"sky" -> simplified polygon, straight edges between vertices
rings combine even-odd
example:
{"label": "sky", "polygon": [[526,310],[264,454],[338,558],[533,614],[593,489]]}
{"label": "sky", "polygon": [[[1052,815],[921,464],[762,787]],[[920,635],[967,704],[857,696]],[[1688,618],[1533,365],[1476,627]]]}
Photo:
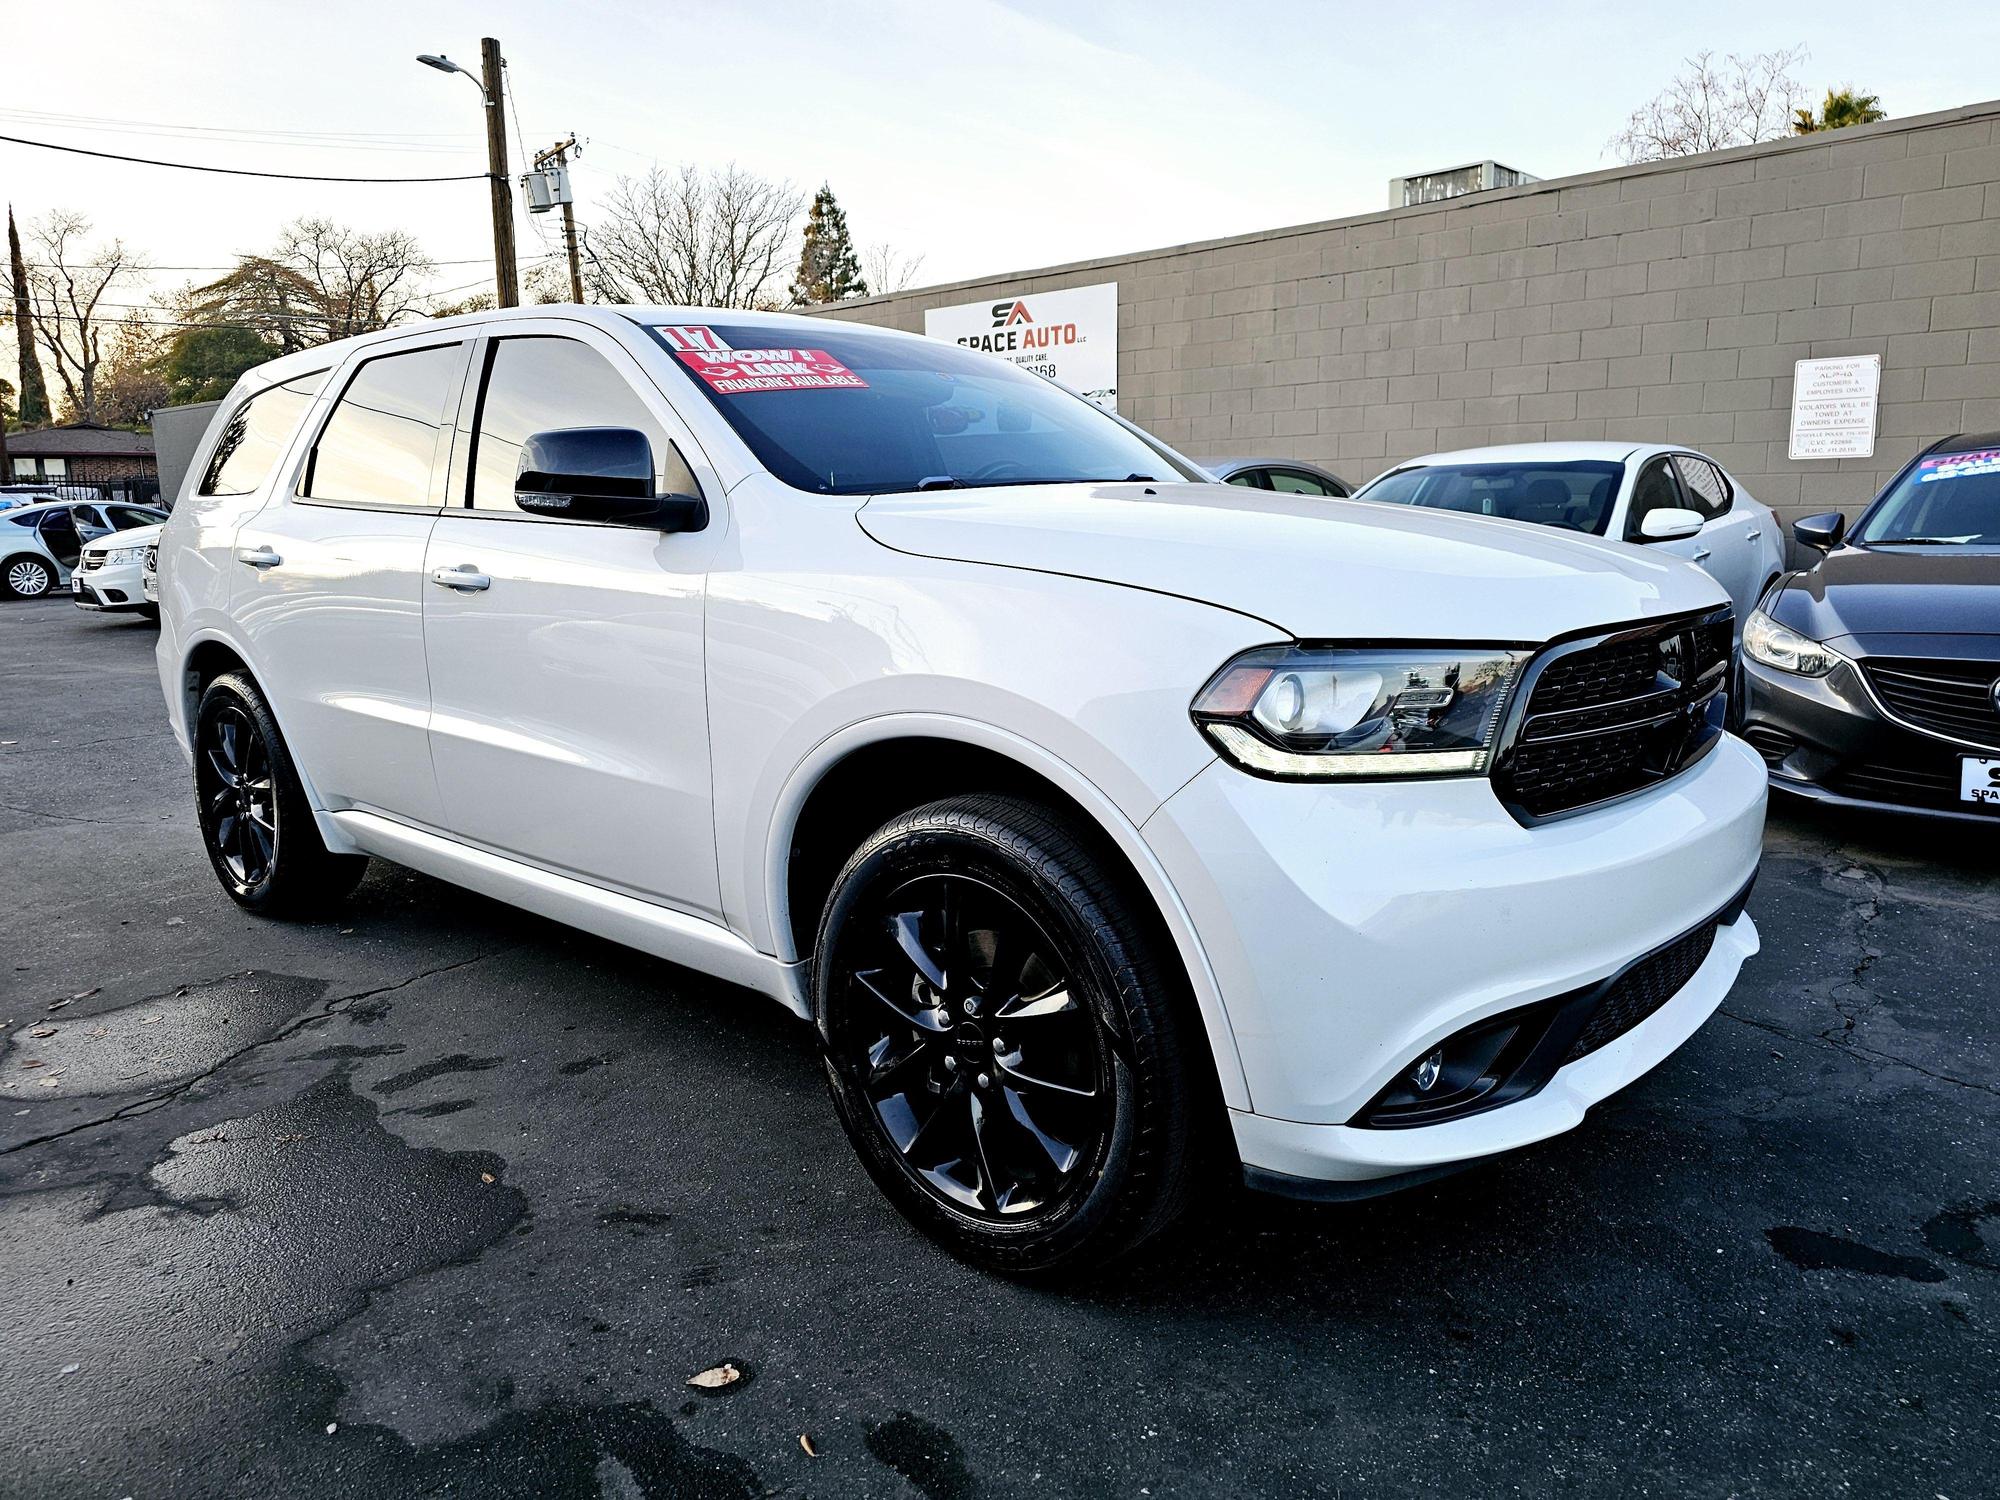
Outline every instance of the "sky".
{"label": "sky", "polygon": [[[114,152],[260,170],[391,176],[483,172],[481,103],[471,83],[417,65],[415,54],[440,51],[476,69],[482,34],[501,38],[521,131],[536,146],[574,132],[585,144],[573,179],[583,223],[618,178],[660,163],[736,164],[803,189],[832,184],[857,242],[923,256],[919,286],[1381,209],[1389,177],[1490,157],[1546,178],[1615,164],[1606,142],[1692,53],[1809,49],[1797,76],[1815,93],[1852,82],[1904,117],[2000,94],[2000,6],[1988,1],[1886,7],[1873,3],[1528,4],[1134,0],[842,0],[513,3],[254,3],[232,0],[0,0],[0,27],[10,54],[0,133]],[[440,266],[434,290],[460,294],[489,285],[491,234],[486,184],[304,184],[221,177],[65,155],[0,141],[0,184],[22,220],[74,209],[151,261],[156,289],[212,278],[234,255],[268,248],[284,222],[310,212],[364,229],[410,229]],[[522,259],[559,249],[558,217],[519,215]]]}

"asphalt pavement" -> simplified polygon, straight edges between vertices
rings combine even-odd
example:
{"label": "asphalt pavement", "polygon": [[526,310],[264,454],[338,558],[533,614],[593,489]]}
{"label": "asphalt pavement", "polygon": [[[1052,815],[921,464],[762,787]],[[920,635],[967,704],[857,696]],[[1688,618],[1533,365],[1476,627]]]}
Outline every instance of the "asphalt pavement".
{"label": "asphalt pavement", "polygon": [[1237,1197],[1095,1282],[1051,1291],[987,1278],[930,1247],[873,1190],[833,1120],[804,1027],[761,998],[379,863],[337,920],[287,926],[244,915],[223,897],[198,845],[186,767],[166,734],[148,625],[48,601],[0,604],[0,1485],[15,1496],[827,1496],[1908,1495],[1963,1500],[2000,1492],[2000,829],[1963,832],[1775,807],[1752,909],[1765,943],[1720,1013],[1684,1050],[1561,1139],[1437,1184],[1361,1206],[1311,1208]]}

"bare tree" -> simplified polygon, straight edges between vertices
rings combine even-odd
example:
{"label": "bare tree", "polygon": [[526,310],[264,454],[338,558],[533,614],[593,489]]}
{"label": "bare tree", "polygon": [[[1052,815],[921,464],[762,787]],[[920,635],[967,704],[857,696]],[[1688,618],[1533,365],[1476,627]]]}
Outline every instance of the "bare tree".
{"label": "bare tree", "polygon": [[733,165],[705,172],[688,164],[671,173],[656,166],[640,178],[621,178],[589,241],[588,279],[596,300],[746,308],[780,306],[785,257],[804,199],[790,184],[769,181]]}
{"label": "bare tree", "polygon": [[1790,134],[1795,113],[1807,96],[1801,84],[1789,73],[1809,55],[1803,46],[1747,57],[1731,54],[1719,61],[1707,49],[1685,60],[1686,71],[1631,116],[1624,128],[1609,145],[1627,163],[1665,159],[1755,143]]}
{"label": "bare tree", "polygon": [[311,289],[312,314],[320,337],[307,341],[317,343],[381,329],[416,311],[424,282],[436,269],[413,236],[403,230],[364,233],[322,218],[305,217],[286,227],[270,260],[294,273]]}
{"label": "bare tree", "polygon": [[97,381],[105,336],[119,322],[117,312],[103,310],[104,297],[122,275],[129,281],[144,269],[143,263],[117,239],[85,249],[82,242],[92,229],[89,220],[78,214],[56,211],[30,230],[40,255],[26,273],[33,310],[34,333],[53,363],[67,400],[70,419],[91,424],[100,420]]}
{"label": "bare tree", "polygon": [[871,245],[863,254],[862,262],[865,279],[872,293],[878,296],[901,292],[913,284],[924,260],[921,254],[910,257],[900,256],[887,242]]}

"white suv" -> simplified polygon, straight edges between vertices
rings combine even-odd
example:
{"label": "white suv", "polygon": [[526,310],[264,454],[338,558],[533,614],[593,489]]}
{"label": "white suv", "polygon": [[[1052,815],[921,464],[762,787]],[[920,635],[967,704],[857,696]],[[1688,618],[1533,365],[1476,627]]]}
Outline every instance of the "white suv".
{"label": "white suv", "polygon": [[224,887],[253,911],[310,911],[352,888],[368,855],[391,860],[766,993],[814,1023],[838,1113],[876,1182],[923,1229],[983,1264],[1020,1273],[1099,1261],[1166,1225],[1214,1173],[1309,1197],[1357,1197],[1556,1134],[1680,1046],[1718,1005],[1757,938],[1742,906],[1758,861],[1766,779],[1758,756],[1721,730],[1732,620],[1720,587],[1686,562],[1580,536],[1420,509],[1346,505],[1206,483],[1192,464],[1056,386],[950,344],[832,321],[711,309],[520,309],[392,331],[292,355],[247,374],[218,414],[159,547],[160,669],[171,720],[192,760],[202,833]]}

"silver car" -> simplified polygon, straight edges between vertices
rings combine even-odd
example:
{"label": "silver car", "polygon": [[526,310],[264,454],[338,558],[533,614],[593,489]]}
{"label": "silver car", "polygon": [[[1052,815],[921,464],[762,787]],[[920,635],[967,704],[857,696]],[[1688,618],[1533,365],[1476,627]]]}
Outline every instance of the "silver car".
{"label": "silver car", "polygon": [[114,501],[78,502],[56,501],[26,505],[0,512],[0,589],[13,598],[43,597],[53,589],[67,585],[85,543],[111,533],[164,522],[168,514],[159,508]]}

